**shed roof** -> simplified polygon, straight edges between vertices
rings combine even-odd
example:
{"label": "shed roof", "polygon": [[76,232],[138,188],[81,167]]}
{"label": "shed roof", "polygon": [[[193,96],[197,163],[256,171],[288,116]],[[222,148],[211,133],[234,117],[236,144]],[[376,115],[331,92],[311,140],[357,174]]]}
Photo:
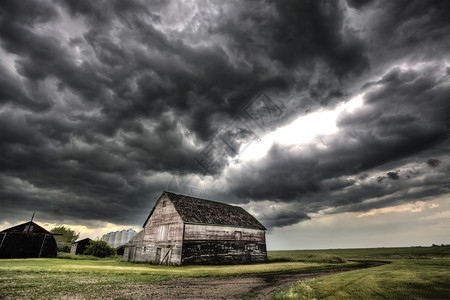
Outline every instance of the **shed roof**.
{"label": "shed roof", "polygon": [[234,226],[248,228],[266,230],[266,229],[258,220],[245,210],[240,207],[218,202],[169,192],[166,191],[162,194],[167,196],[175,206],[175,208],[184,222],[189,223],[209,224]]}
{"label": "shed roof", "polygon": [[75,244],[83,242],[84,243],[85,242],[89,242],[92,240],[90,238],[86,238],[84,239],[78,240],[72,243],[73,244]]}

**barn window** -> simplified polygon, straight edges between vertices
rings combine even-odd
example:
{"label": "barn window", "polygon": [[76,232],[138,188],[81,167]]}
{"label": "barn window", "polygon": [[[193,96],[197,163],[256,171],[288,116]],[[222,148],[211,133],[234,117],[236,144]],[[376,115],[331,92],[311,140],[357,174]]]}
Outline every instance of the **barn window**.
{"label": "barn window", "polygon": [[163,201],[162,204],[163,207],[166,207],[166,201]]}
{"label": "barn window", "polygon": [[146,247],[144,245],[143,249],[143,252],[146,252]]}
{"label": "barn window", "polygon": [[235,231],[235,240],[241,240],[242,234],[242,232],[240,231]]}
{"label": "barn window", "polygon": [[158,233],[157,240],[160,241],[166,241],[168,237],[168,229],[169,225],[167,224],[163,224],[165,225],[160,225],[158,229]]}

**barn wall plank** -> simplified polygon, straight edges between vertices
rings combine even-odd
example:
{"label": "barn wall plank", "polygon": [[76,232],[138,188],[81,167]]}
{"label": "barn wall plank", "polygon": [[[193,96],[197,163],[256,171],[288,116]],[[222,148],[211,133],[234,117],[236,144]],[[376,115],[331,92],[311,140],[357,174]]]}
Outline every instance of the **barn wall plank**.
{"label": "barn wall plank", "polygon": [[236,240],[250,241],[261,242],[265,242],[265,231],[263,230],[243,228],[227,226],[220,226],[201,224],[185,224],[185,230],[184,239],[185,241],[192,240],[219,240],[217,241]]}
{"label": "barn wall plank", "polygon": [[183,264],[231,264],[254,263],[262,263],[267,262],[266,244],[261,242],[241,241],[222,241],[212,240],[210,241],[202,240],[200,241],[185,241],[183,244]]}

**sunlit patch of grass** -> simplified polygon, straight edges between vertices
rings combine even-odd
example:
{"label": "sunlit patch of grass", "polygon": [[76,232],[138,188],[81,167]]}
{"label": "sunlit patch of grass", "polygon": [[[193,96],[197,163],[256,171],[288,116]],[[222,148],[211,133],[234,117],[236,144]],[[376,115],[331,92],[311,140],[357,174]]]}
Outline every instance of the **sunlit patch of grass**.
{"label": "sunlit patch of grass", "polygon": [[[113,259],[91,260],[75,260],[53,259],[17,259],[9,260],[0,260],[0,271],[19,272],[56,272],[79,273],[91,273],[89,272],[104,273],[133,274],[158,274],[170,276],[221,276],[250,274],[266,274],[321,271],[319,270],[330,269],[337,267],[332,264],[312,262],[286,262],[244,265],[240,265],[182,266],[177,267],[161,265],[136,264],[125,262],[119,262]],[[338,267],[341,268],[354,268],[358,267],[358,263],[354,262],[349,262]]]}
{"label": "sunlit patch of grass", "polygon": [[118,262],[122,261],[123,257],[118,255],[107,257],[102,258],[91,255],[81,255],[77,254],[77,255],[69,253],[59,252],[57,254],[57,258],[61,259],[80,260],[101,260],[112,261],[110,260],[118,261]]}
{"label": "sunlit patch of grass", "polygon": [[81,260],[100,260],[105,258],[101,258],[90,255],[77,255],[69,253],[59,252],[57,254],[57,258],[62,259]]}

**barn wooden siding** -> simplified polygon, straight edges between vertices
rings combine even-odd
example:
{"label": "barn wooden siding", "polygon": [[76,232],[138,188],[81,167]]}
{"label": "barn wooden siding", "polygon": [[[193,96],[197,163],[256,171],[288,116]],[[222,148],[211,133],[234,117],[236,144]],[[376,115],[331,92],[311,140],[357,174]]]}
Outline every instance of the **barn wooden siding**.
{"label": "barn wooden siding", "polygon": [[142,252],[143,250],[142,259],[161,263],[176,264],[180,264],[181,262],[183,231],[184,223],[171,201],[165,196],[157,202],[151,215],[144,227],[143,246]]}
{"label": "barn wooden siding", "polygon": [[267,262],[267,257],[265,238],[265,234],[264,230],[225,226],[198,224],[185,224],[184,240],[183,245],[183,264],[230,264]]}

